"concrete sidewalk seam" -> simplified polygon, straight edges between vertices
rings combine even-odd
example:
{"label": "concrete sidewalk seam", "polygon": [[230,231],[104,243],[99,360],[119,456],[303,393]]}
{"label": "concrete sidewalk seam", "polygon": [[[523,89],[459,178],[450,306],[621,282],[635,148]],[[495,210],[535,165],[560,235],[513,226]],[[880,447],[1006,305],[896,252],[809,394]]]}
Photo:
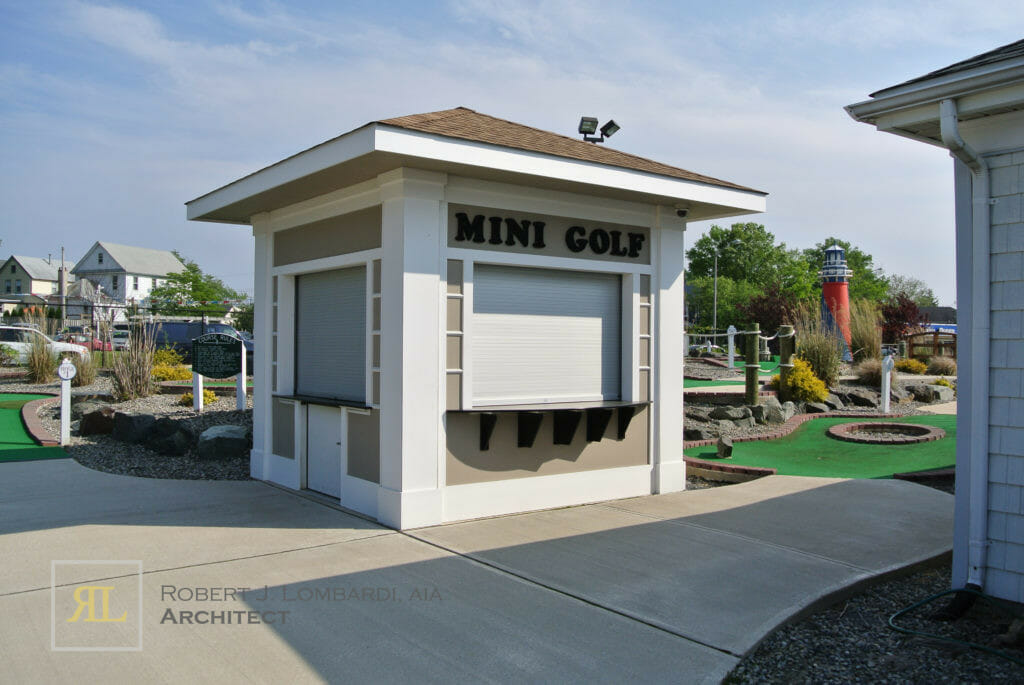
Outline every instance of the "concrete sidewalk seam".
{"label": "concrete sidewalk seam", "polygon": [[[397,531],[383,530],[381,531],[372,531],[371,534],[355,538],[257,554],[183,565],[174,567],[169,567],[144,571],[143,576],[153,575],[161,573],[208,566],[286,554],[362,541],[394,534]],[[91,578],[57,585],[56,587],[67,587],[79,585],[88,582],[95,582],[133,577],[137,574],[125,574],[116,576],[100,578]],[[50,585],[43,587],[0,593],[0,598],[42,591],[50,591]]]}
{"label": "concrete sidewalk seam", "polygon": [[404,536],[471,562],[529,585],[541,588],[564,597],[575,600],[597,609],[629,620],[731,657],[739,658],[743,656],[677,631],[667,626],[641,618],[628,612],[612,608],[555,586],[547,584],[521,574],[498,563],[479,558],[470,553],[464,553],[436,542],[418,537],[411,532],[397,531]]}

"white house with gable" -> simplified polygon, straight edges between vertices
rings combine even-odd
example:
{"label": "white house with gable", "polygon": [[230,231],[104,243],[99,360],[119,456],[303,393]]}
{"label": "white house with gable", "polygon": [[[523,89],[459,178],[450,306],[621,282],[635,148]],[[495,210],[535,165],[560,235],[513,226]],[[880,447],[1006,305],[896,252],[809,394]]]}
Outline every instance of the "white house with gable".
{"label": "white house with gable", "polygon": [[165,282],[168,274],[184,271],[185,265],[170,251],[100,242],[96,242],[70,272],[80,279],[86,279],[102,289],[102,293],[119,302],[128,303],[132,302],[141,303],[146,301],[154,287]]}
{"label": "white house with gable", "polygon": [[956,488],[953,570],[953,587],[971,586],[1003,599],[1024,603],[1024,44],[1022,40],[871,94],[871,99],[845,108],[855,120],[875,125],[876,129],[947,149],[954,160],[958,322],[958,397]]}

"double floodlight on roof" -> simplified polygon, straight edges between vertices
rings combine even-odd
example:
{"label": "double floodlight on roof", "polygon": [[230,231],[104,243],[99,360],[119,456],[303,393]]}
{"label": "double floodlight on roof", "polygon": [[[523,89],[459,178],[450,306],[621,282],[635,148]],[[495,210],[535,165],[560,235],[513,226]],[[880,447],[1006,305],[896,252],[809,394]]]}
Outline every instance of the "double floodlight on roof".
{"label": "double floodlight on roof", "polygon": [[597,137],[593,135],[598,129],[598,119],[593,117],[582,117],[578,129],[579,133],[583,135],[583,140],[587,142],[598,143],[604,142],[605,138],[610,137],[621,128],[611,119],[600,128],[601,137]]}

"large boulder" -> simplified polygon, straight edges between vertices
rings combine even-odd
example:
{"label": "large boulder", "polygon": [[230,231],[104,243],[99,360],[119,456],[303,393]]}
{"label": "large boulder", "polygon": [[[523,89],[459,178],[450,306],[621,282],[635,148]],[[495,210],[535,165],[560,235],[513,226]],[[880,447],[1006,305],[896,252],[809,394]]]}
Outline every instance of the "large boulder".
{"label": "large boulder", "polygon": [[753,416],[748,416],[741,419],[737,419],[733,421],[734,425],[739,428],[747,428],[754,427],[756,422]]}
{"label": "large boulder", "polygon": [[782,404],[783,414],[786,420],[788,420],[794,416],[797,412],[797,406],[793,401],[788,401]]}
{"label": "large boulder", "polygon": [[912,394],[903,388],[895,385],[890,386],[890,400],[898,403],[911,400],[913,398]]}
{"label": "large boulder", "polygon": [[[70,411],[72,421],[81,420],[84,416],[109,406],[110,403],[99,400],[82,400],[80,401],[72,401]],[[59,416],[59,408],[57,413]]]}
{"label": "large boulder", "polygon": [[106,406],[102,406],[81,416],[79,427],[79,435],[83,436],[103,434],[110,434],[113,432],[115,420],[115,411],[112,407]]}
{"label": "large boulder", "polygon": [[830,411],[828,405],[824,403],[813,402],[809,402],[805,404],[806,413],[826,413]]}
{"label": "large boulder", "polygon": [[732,456],[733,448],[733,442],[731,438],[723,436],[719,438],[716,447],[717,456],[721,458],[728,458]]}
{"label": "large boulder", "polygon": [[782,405],[776,397],[772,396],[765,399],[764,406],[764,417],[765,423],[773,424],[784,423],[792,414],[787,415]]}
{"label": "large boulder", "polygon": [[760,404],[749,407],[752,413],[752,417],[757,424],[762,424],[766,423],[766,408],[764,404]]}
{"label": "large boulder", "polygon": [[155,437],[149,441],[148,446],[155,451],[161,454],[171,456],[181,456],[186,454],[192,445],[192,440],[190,434],[183,430],[178,430],[168,435]]}
{"label": "large boulder", "polygon": [[712,410],[709,415],[711,419],[734,421],[744,419],[752,415],[751,410],[747,407],[743,406],[739,407],[731,406],[719,406]]}
{"label": "large boulder", "polygon": [[199,438],[197,452],[199,460],[223,460],[245,456],[249,451],[250,446],[248,431],[244,426],[222,425],[209,428],[202,432]]}
{"label": "large boulder", "polygon": [[114,423],[112,435],[115,439],[130,443],[140,443],[147,440],[156,421],[152,415],[135,415],[116,412],[114,416]]}
{"label": "large boulder", "polygon": [[955,394],[952,389],[939,385],[923,385],[917,385],[909,386],[908,389],[917,401],[928,403],[941,402],[952,402],[955,398]]}
{"label": "large boulder", "polygon": [[828,406],[832,410],[840,410],[845,408],[845,404],[843,402],[838,396],[833,393],[829,393],[823,403]]}
{"label": "large boulder", "polygon": [[703,440],[709,440],[715,438],[714,434],[703,428],[686,427],[684,430],[684,440],[690,441]]}
{"label": "large boulder", "polygon": [[837,393],[845,404],[869,408],[876,408],[879,404],[880,400],[879,393],[865,388],[849,388]]}

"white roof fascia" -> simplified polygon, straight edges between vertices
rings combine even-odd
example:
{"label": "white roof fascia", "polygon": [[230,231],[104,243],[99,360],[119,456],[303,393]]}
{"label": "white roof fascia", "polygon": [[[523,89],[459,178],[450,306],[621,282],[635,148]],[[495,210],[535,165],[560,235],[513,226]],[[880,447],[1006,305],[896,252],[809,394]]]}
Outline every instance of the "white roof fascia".
{"label": "white roof fascia", "polygon": [[250,197],[303,177],[319,172],[374,151],[373,126],[364,126],[278,162],[186,203],[188,220],[192,220]]}
{"label": "white roof fascia", "polygon": [[381,125],[376,125],[376,150],[414,157],[586,184],[692,201],[726,206],[749,212],[764,212],[766,208],[766,194],[755,191],[745,191],[664,176],[646,172],[529,151]]}
{"label": "white roof fascia", "polygon": [[[1015,58],[965,71],[946,75],[896,88],[875,98],[846,106],[845,111],[858,122],[874,123],[883,115],[951,98],[963,98],[986,91],[990,93],[1001,93],[1000,86],[1007,86],[1003,95],[1012,98],[1019,94],[1017,86],[1024,78],[1024,58]],[[985,103],[985,97],[980,97],[974,106],[979,107]],[[958,101],[958,111],[963,111]]]}

